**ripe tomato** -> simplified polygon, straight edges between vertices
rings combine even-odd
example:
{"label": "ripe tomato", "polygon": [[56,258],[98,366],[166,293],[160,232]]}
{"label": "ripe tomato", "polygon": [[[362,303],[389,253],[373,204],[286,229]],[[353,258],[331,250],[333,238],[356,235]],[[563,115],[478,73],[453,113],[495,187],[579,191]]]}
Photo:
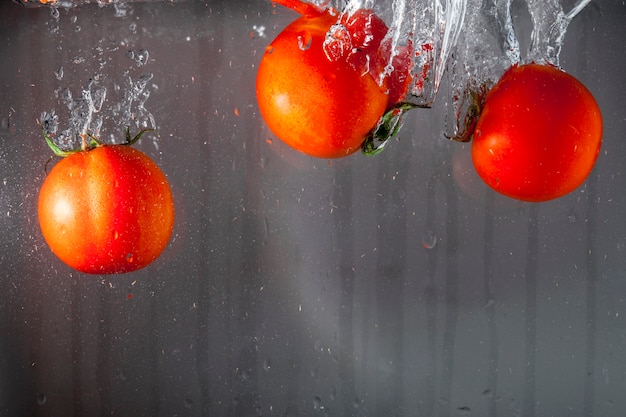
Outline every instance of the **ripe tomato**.
{"label": "ripe tomato", "polygon": [[285,28],[266,49],[259,66],[256,87],[259,109],[268,126],[276,136],[294,148],[314,157],[333,158],[345,156],[356,151],[385,111],[405,97],[409,82],[410,53],[404,53],[394,60],[394,71],[379,83],[381,76],[391,54],[391,48],[380,44],[388,30],[384,22],[371,11],[362,9],[351,15],[337,16],[328,11],[323,12],[297,1],[281,0],[280,2],[304,14]]}
{"label": "ripe tomato", "polygon": [[168,181],[158,166],[145,153],[125,145],[110,145],[74,153],[57,163],[47,176],[40,190],[38,206],[38,217],[43,236],[54,254],[71,267],[83,272],[95,274],[110,274],[134,271],[146,266],[156,259],[166,247],[174,225],[174,204]]}
{"label": "ripe tomato", "polygon": [[510,67],[486,96],[483,109],[476,126],[472,144],[472,159],[478,174],[490,187],[503,194],[516,199],[535,202],[555,199],[572,191],[582,184],[592,169],[600,151],[602,131],[602,121],[599,107],[591,93],[574,77],[552,66],[533,64]]}

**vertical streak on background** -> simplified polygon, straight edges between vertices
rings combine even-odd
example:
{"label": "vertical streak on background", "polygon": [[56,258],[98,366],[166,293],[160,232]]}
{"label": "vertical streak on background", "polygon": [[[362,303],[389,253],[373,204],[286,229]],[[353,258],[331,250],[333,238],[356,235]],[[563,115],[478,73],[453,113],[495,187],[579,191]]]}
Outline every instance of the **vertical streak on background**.
{"label": "vertical streak on background", "polygon": [[98,289],[99,300],[98,311],[98,338],[96,350],[96,373],[95,377],[100,399],[100,416],[103,417],[112,415],[113,411],[111,407],[111,381],[109,371],[111,367],[110,353],[111,351],[111,307],[112,303],[108,281],[103,280]]}
{"label": "vertical streak on background", "polygon": [[81,375],[83,350],[82,349],[81,328],[82,306],[82,294],[80,277],[77,277],[76,274],[72,274],[71,290],[70,313],[71,320],[70,324],[71,328],[71,336],[72,380],[73,410],[74,417],[79,417],[83,416],[82,405],[83,400]]}
{"label": "vertical streak on background", "polygon": [[379,367],[375,370],[378,383],[376,394],[376,416],[392,416],[404,414],[404,391],[402,386],[403,364],[403,351],[404,311],[403,300],[407,250],[406,232],[407,228],[407,214],[405,194],[408,173],[410,165],[411,155],[407,154],[402,159],[398,159],[383,165],[382,172],[378,175],[376,212],[378,216],[378,228],[376,232],[377,251],[375,284],[378,307],[378,321],[377,338],[378,354],[376,360]]}
{"label": "vertical streak on background", "polygon": [[496,401],[498,394],[497,386],[498,380],[498,341],[495,292],[493,286],[494,272],[493,268],[494,252],[494,225],[495,221],[493,205],[494,201],[494,191],[487,189],[485,201],[485,214],[483,238],[484,242],[483,247],[484,283],[485,311],[487,318],[488,337],[489,363],[487,379],[488,391],[489,389],[488,417],[497,417],[497,405]]}
{"label": "vertical streak on background", "polygon": [[[241,230],[241,236],[239,240],[240,258],[238,266],[232,265],[235,270],[230,272],[235,276],[240,277],[240,286],[238,290],[239,305],[237,313],[238,330],[241,347],[236,363],[242,374],[243,378],[235,386],[248,393],[240,396],[237,406],[233,407],[234,417],[258,413],[260,395],[258,382],[259,346],[260,337],[258,333],[263,314],[260,295],[266,281],[264,266],[260,245],[263,240],[263,232],[264,222],[260,208],[263,206],[261,192],[257,182],[264,174],[260,171],[261,167],[260,144],[264,143],[260,139],[255,141],[249,152],[244,153],[243,160],[236,162],[244,164],[245,173],[243,177],[244,183],[244,193],[242,197]],[[256,134],[249,124],[241,133],[249,138]]]}
{"label": "vertical streak on background", "polygon": [[588,201],[588,206],[586,218],[586,266],[587,270],[586,307],[586,343],[583,408],[583,417],[593,417],[594,413],[595,394],[594,379],[596,348],[596,285],[598,272],[595,252],[596,246],[597,229],[596,222],[598,213],[597,200],[597,175],[593,174],[587,179]]}
{"label": "vertical streak on background", "polygon": [[[197,280],[198,286],[197,291],[196,318],[195,338],[196,352],[195,358],[200,400],[200,415],[206,417],[210,415],[211,398],[210,383],[210,355],[209,320],[211,313],[210,287],[211,283],[208,261],[210,251],[207,244],[212,236],[210,217],[211,210],[206,210],[200,210],[200,226],[197,231],[192,232],[195,241],[199,243],[195,245],[197,255],[194,264],[194,275],[201,278]],[[210,164],[204,164],[202,168],[203,172],[199,177],[202,184],[201,189],[210,191]],[[199,137],[206,137],[206,132],[201,132]]]}
{"label": "vertical streak on background", "polygon": [[[587,210],[585,219],[586,233],[586,270],[587,274],[586,287],[586,346],[584,372],[583,411],[583,417],[593,417],[594,413],[595,399],[594,371],[595,367],[597,326],[596,313],[596,288],[598,277],[598,271],[595,252],[597,239],[598,200],[597,196],[598,176],[597,169],[591,173],[586,182]],[[590,19],[583,17],[581,21],[582,30],[580,35],[584,38],[575,43],[577,47],[576,62],[577,72],[581,74],[587,74],[589,60],[588,45],[590,32],[595,30],[594,26],[589,24]]]}
{"label": "vertical streak on background", "polygon": [[[210,294],[209,290],[210,280],[206,261],[204,261],[206,254],[199,251],[198,264],[196,268],[197,276],[205,278],[198,280],[198,291],[197,298],[195,338],[196,352],[196,369],[199,389],[200,401],[200,416],[207,417],[210,415],[210,407],[211,403],[209,369],[209,319],[211,311],[210,304]],[[209,228],[209,221],[207,211],[203,211],[201,215],[202,221],[200,228],[200,236],[197,242],[204,242],[202,237],[206,238],[211,235]],[[198,245],[204,249],[206,245]],[[207,175],[203,178],[209,178]]]}
{"label": "vertical streak on background", "polygon": [[[427,359],[427,383],[426,390],[423,394],[423,414],[427,416],[434,416],[434,400],[436,391],[437,359],[437,293],[436,286],[437,258],[438,246],[435,245],[428,250],[428,261],[427,268],[428,282],[426,286],[424,295],[425,301],[427,321],[428,348]],[[434,233],[434,230],[437,212],[435,206],[438,177],[434,174],[430,179],[427,188],[427,200],[426,227],[433,228],[425,233]],[[425,242],[424,245],[429,246],[431,242]],[[427,239],[431,237],[426,236]]]}
{"label": "vertical streak on background", "polygon": [[338,363],[338,370],[341,387],[339,394],[343,396],[344,416],[350,416],[354,411],[353,403],[355,396],[354,351],[353,330],[353,315],[355,268],[353,264],[354,240],[352,210],[352,178],[350,167],[342,164],[335,170],[335,181],[332,198],[334,208],[333,217],[335,240],[336,247],[339,252],[339,270],[341,282],[341,292],[339,310],[339,343],[340,351]]}
{"label": "vertical streak on background", "polygon": [[148,281],[148,294],[151,295],[148,299],[147,314],[147,320],[148,332],[146,352],[148,359],[149,366],[147,372],[148,383],[146,395],[148,399],[148,411],[151,416],[160,416],[159,410],[161,401],[160,388],[160,362],[159,353],[162,348],[159,338],[159,325],[160,321],[158,317],[159,312],[164,311],[158,307],[162,305],[160,301],[162,292],[159,288],[159,283],[156,276]]}
{"label": "vertical streak on background", "polygon": [[442,398],[446,399],[446,405],[441,407],[440,412],[440,416],[444,417],[449,415],[452,398],[452,389],[454,374],[454,357],[455,341],[459,308],[457,292],[458,284],[458,265],[457,260],[458,238],[458,216],[457,195],[454,190],[453,185],[451,181],[444,181],[445,193],[445,199],[447,208],[446,213],[446,241],[445,262],[446,266],[445,287],[446,313],[443,337],[442,358],[441,381]]}
{"label": "vertical streak on background", "polygon": [[525,363],[526,369],[524,387],[524,394],[523,417],[535,417],[536,374],[537,324],[536,318],[537,310],[537,273],[538,251],[538,220],[539,204],[531,203],[528,222],[528,232],[527,253],[525,270],[526,288],[526,327],[525,350]]}

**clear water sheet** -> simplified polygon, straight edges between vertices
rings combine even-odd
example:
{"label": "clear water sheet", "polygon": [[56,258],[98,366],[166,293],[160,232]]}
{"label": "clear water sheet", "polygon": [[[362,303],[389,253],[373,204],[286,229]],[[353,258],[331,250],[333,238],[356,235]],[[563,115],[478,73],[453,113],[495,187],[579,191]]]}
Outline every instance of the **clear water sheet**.
{"label": "clear water sheet", "polygon": [[[414,49],[413,82],[407,101],[420,106],[431,106],[437,99],[443,83],[449,83],[444,101],[448,102],[451,113],[447,118],[446,135],[452,137],[459,135],[474,93],[488,89],[508,67],[516,63],[534,61],[559,66],[559,56],[569,23],[591,0],[582,0],[564,6],[560,0],[527,0],[513,4],[512,0],[396,0],[390,1],[356,0],[342,1],[315,0],[310,1],[321,8],[332,7],[345,13],[351,13],[360,8],[371,8],[389,24],[388,36],[396,53],[409,43]],[[527,51],[521,51],[512,11],[513,6],[517,13],[529,15],[531,28],[530,39],[522,39],[529,47]],[[394,70],[391,61],[381,79]]]}

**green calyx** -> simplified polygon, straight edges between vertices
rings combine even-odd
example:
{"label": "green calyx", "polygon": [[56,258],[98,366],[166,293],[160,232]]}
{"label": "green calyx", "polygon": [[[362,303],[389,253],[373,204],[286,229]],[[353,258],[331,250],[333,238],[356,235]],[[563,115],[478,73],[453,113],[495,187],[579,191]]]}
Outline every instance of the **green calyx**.
{"label": "green calyx", "polygon": [[[44,127],[42,127],[43,136],[47,144],[54,154],[55,156],[62,157],[66,157],[76,153],[88,151],[100,147],[109,146],[90,133],[85,133],[80,135],[81,139],[81,145],[79,148],[70,150],[63,150],[55,143],[46,131]],[[120,145],[126,146],[130,146],[136,143],[144,133],[154,131],[154,129],[141,129],[135,136],[131,138],[130,133],[130,128],[126,127],[126,141]]]}
{"label": "green calyx", "polygon": [[376,155],[382,151],[388,140],[396,136],[402,125],[404,113],[416,107],[423,107],[406,101],[398,104],[386,112],[379,120],[376,125],[368,135],[361,146],[362,152],[366,155]]}

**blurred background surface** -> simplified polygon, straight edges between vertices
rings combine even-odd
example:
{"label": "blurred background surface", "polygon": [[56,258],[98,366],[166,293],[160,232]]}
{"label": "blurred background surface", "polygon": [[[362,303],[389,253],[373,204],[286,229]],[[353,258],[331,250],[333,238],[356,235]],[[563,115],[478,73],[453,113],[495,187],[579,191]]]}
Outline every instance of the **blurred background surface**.
{"label": "blurred background surface", "polygon": [[[625,37],[626,6],[620,1],[594,1],[570,23],[561,57],[561,67],[581,80],[597,98],[604,115],[604,145],[594,172],[580,189],[556,201],[539,204],[517,202],[489,191],[472,170],[469,146],[445,140],[446,99],[439,100],[433,108],[410,111],[399,137],[375,158],[356,154],[342,160],[316,160],[287,148],[269,132],[259,114],[255,96],[255,72],[265,46],[297,15],[263,1],[215,1],[83,5],[72,9],[28,8],[4,0],[0,6],[0,253],[0,416],[605,416],[622,416],[626,407],[626,198]],[[137,146],[157,162],[169,178],[175,197],[177,220],[171,244],[154,264],[136,273],[114,276],[88,276],[69,269],[49,251],[37,226],[37,196],[50,154],[36,120],[53,109],[67,128],[68,103],[78,101],[84,88],[106,89],[100,133],[104,139],[122,141],[125,125],[158,127],[159,136],[144,137]]]}

